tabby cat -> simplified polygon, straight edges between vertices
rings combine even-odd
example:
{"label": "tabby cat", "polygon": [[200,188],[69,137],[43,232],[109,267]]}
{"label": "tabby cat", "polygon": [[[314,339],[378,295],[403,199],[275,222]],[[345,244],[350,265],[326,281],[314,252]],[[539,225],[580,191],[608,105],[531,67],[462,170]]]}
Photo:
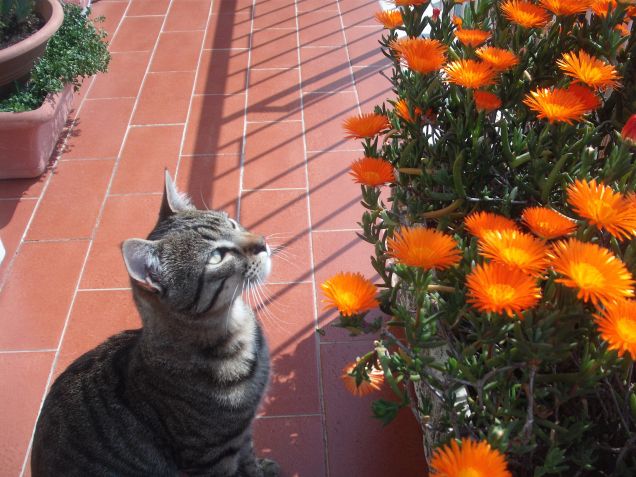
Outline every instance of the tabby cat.
{"label": "tabby cat", "polygon": [[266,387],[269,373],[269,354],[262,331],[252,311],[241,299],[241,292],[254,281],[263,280],[270,272],[270,250],[263,237],[251,234],[222,212],[196,210],[185,195],[179,194],[166,171],[164,195],[158,222],[147,240],[131,239],[123,242],[122,251],[131,281],[134,299],[142,319],[142,329],[121,332],[77,359],[53,384],[45,401],[36,426],[31,463],[33,477],[166,476],[224,476],[266,477],[278,475],[278,465],[272,461],[255,459],[252,447],[252,422]]}

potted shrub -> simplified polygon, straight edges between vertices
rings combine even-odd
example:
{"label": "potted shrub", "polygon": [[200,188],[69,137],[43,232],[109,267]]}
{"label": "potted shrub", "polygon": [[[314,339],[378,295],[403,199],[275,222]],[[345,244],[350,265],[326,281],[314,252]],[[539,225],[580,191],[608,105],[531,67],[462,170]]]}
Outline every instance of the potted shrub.
{"label": "potted shrub", "polygon": [[[366,114],[348,119],[344,126],[350,137],[363,139],[365,157],[352,164],[352,175],[362,186],[361,237],[376,247],[371,262],[380,277],[379,288],[361,275],[341,273],[323,283],[327,304],[340,310],[340,324],[357,332],[380,332],[371,350],[348,366],[342,378],[367,391],[378,387],[381,378],[397,399],[375,401],[374,414],[388,423],[401,408],[411,407],[419,417],[432,476],[636,476],[636,368],[636,37],[633,25],[636,7],[611,0],[514,0],[467,2],[445,0],[429,17],[427,0],[400,0],[398,9],[377,15],[388,29],[381,46],[394,65],[392,79],[396,96]],[[391,318],[370,324],[365,312],[377,305]],[[389,194],[379,193],[382,186],[390,184]]]}
{"label": "potted shrub", "polygon": [[97,30],[82,8],[74,4],[63,4],[64,19],[61,26],[48,42],[44,53],[31,70],[27,83],[14,82],[12,91],[0,98],[0,178],[36,177],[44,171],[60,134],[64,127],[70,108],[74,90],[78,89],[83,78],[106,71],[110,57],[104,37],[106,33]]}

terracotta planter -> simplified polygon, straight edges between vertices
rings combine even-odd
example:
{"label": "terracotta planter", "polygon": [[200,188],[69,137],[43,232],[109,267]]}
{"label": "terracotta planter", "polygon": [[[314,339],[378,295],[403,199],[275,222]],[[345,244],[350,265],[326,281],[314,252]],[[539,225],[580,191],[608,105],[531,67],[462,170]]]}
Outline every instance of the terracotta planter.
{"label": "terracotta planter", "polygon": [[58,0],[36,0],[35,9],[46,22],[41,29],[29,37],[7,48],[0,50],[0,95],[6,92],[13,81],[22,81],[27,79],[36,59],[42,55],[50,38],[61,26],[64,15],[62,6]]}
{"label": "terracotta planter", "polygon": [[33,111],[16,113],[0,112],[0,179],[37,177],[44,172],[61,133],[64,128],[71,107],[74,92],[72,85],[67,85],[61,93],[48,96],[41,107]]}

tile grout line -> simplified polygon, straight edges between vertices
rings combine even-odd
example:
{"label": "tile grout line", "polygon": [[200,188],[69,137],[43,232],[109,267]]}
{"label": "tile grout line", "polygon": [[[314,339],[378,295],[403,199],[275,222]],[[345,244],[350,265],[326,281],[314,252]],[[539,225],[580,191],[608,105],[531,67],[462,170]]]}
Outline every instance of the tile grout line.
{"label": "tile grout line", "polygon": [[[160,34],[165,24],[174,0],[170,0],[168,8],[151,53],[144,77],[139,87],[138,94],[128,119],[128,124],[115,161],[109,182],[106,189],[92,232],[80,271],[68,309],[53,360],[51,366],[36,418],[36,423],[42,408],[48,390],[51,384],[65,335],[70,319],[71,313],[74,307],[81,281],[83,278],[88,260],[101,220],[105,206],[117,172],[120,158],[130,130],[130,126],[138,105],[142,90],[149,72],[159,40]],[[19,476],[23,477],[27,466],[27,462],[32,448],[35,430],[35,425],[34,425],[25,454],[21,470]],[[130,7],[130,1],[127,5],[113,36],[114,38],[126,17],[126,13]],[[93,81],[82,101],[81,106],[82,106],[94,83]],[[82,110],[79,107],[77,114]]]}
{"label": "tile grout line", "polygon": [[245,170],[245,160],[247,137],[247,131],[248,125],[247,121],[249,98],[249,86],[251,67],[254,30],[254,21],[256,9],[256,0],[252,0],[252,6],[250,16],[250,30],[248,42],[248,54],[246,66],[245,81],[245,94],[243,118],[243,132],[241,144],[241,151],[239,161],[239,182],[237,202],[236,217],[240,222],[242,200]]}
{"label": "tile grout line", "polygon": [[183,156],[184,156],[183,151],[184,146],[188,129],[188,125],[191,117],[193,101],[195,96],[196,87],[200,72],[204,50],[205,42],[208,35],[209,27],[213,12],[214,2],[217,0],[211,0],[206,25],[200,46],[199,56],[197,60],[196,68],[187,111],[183,129],[182,136],[179,148],[179,152],[176,165],[173,179],[176,184]]}
{"label": "tile grout line", "polygon": [[30,350],[0,350],[0,355],[3,354],[16,354],[35,353],[49,353],[54,352],[57,350],[55,349],[34,349]]}
{"label": "tile grout line", "polygon": [[[314,252],[312,230],[309,178],[308,155],[308,150],[306,136],[306,129],[302,75],[300,27],[298,16],[299,12],[298,4],[299,0],[294,0],[294,9],[295,13],[298,69],[299,95],[302,130],[303,134],[302,136],[304,155],[304,163],[305,181],[307,189],[305,196],[306,200],[307,210],[309,253],[309,262],[311,273],[311,287],[313,303],[313,310],[314,328],[318,328],[318,320]],[[329,477],[330,473],[329,462],[329,453],[325,407],[324,396],[324,385],[322,371],[320,341],[318,334],[314,332],[314,340],[319,393],[320,413],[320,418],[322,429],[322,439],[324,447],[323,460],[325,468],[325,476]]]}

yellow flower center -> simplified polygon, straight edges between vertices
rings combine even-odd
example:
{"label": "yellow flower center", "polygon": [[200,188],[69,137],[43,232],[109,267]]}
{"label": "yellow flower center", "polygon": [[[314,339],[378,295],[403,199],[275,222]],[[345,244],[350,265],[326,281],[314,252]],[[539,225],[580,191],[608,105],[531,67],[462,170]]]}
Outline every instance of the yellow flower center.
{"label": "yellow flower center", "polygon": [[636,343],[636,320],[631,319],[627,318],[619,318],[617,321],[617,330],[620,337],[623,341],[630,343]]}
{"label": "yellow flower center", "polygon": [[[498,304],[511,302],[515,296],[515,289],[511,286],[507,284],[493,284],[487,287],[488,294],[493,302]],[[466,474],[466,476],[471,476],[474,474]],[[472,471],[472,469],[468,468],[467,471]],[[479,475],[478,473],[473,475]]]}
{"label": "yellow flower center", "polygon": [[600,220],[606,219],[612,216],[614,212],[612,205],[608,204],[605,200],[592,198],[590,200],[588,205],[590,213],[593,217],[593,218],[597,220],[602,219]]}
{"label": "yellow flower center", "polygon": [[356,308],[357,302],[358,304],[358,299],[356,294],[348,291],[338,293],[338,302],[342,308],[349,310]]}
{"label": "yellow flower center", "polygon": [[375,183],[379,182],[381,178],[379,173],[378,173],[374,171],[366,171],[362,174],[366,183]]}
{"label": "yellow flower center", "polygon": [[459,469],[459,472],[457,473],[457,477],[482,477],[482,473],[478,470],[472,467],[466,467]]}
{"label": "yellow flower center", "polygon": [[580,288],[586,289],[593,288],[602,288],[606,280],[601,272],[595,267],[588,263],[580,262],[572,265],[571,270],[571,276]]}
{"label": "yellow flower center", "polygon": [[516,247],[509,247],[501,250],[501,255],[504,261],[508,263],[522,265],[527,263],[531,260],[531,255],[524,250]]}

